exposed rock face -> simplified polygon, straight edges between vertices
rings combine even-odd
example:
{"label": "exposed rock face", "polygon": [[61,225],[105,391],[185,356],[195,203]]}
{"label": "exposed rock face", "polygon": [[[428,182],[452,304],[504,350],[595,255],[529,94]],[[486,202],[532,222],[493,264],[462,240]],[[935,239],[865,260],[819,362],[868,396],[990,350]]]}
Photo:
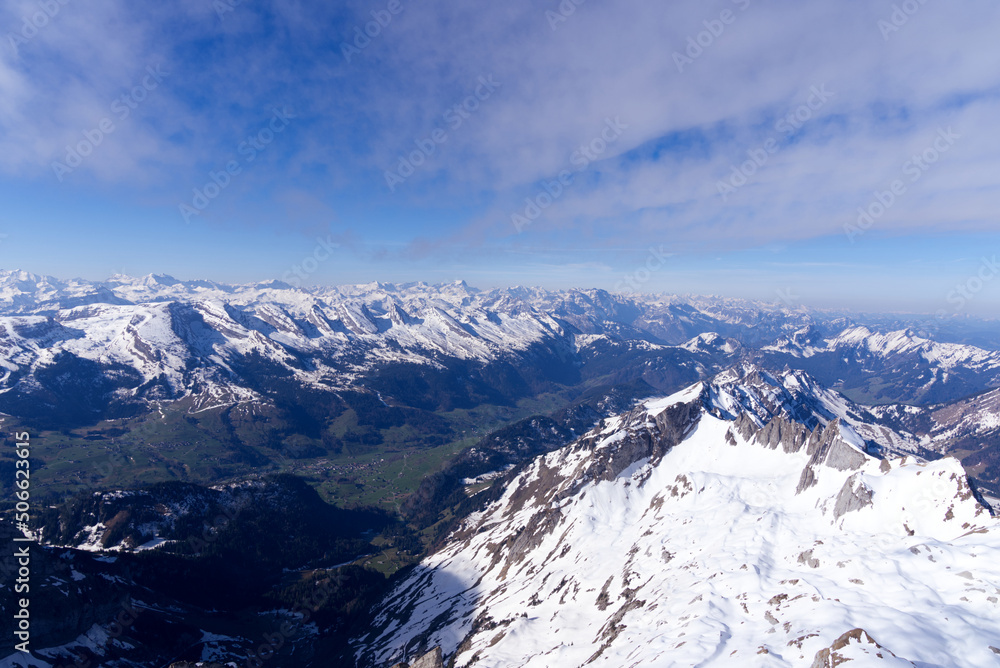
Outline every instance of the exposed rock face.
{"label": "exposed rock face", "polygon": [[[842,471],[855,469],[863,463],[865,457],[851,448],[844,442],[840,432],[840,419],[835,419],[822,429],[817,429],[813,431],[806,446],[806,452],[811,455],[809,464],[818,464],[822,463]],[[858,456],[853,458],[852,453]]]}
{"label": "exposed rock face", "polygon": [[806,465],[803,469],[796,490],[796,494],[800,494],[804,491],[816,484],[816,476],[814,468],[810,465]]}
{"label": "exposed rock face", "polygon": [[859,665],[881,664],[885,662],[895,666],[904,665],[914,666],[912,662],[899,659],[895,654],[883,647],[870,636],[864,629],[856,628],[846,632],[836,639],[829,648],[824,648],[817,652],[811,668],[835,668],[842,664],[855,661],[859,659],[864,659],[865,663]]}
{"label": "exposed rock face", "polygon": [[[813,429],[780,414],[759,427],[749,413],[743,413],[735,420],[732,429],[746,440],[754,440],[761,445],[776,451],[779,447],[787,454],[805,451],[811,457],[802,471],[796,491],[800,493],[813,486],[817,479],[816,466],[827,466],[840,471],[856,471],[866,462],[866,455],[848,444],[842,437],[840,419],[834,419],[825,426]],[[732,438],[731,445],[737,442]]]}
{"label": "exposed rock face", "polygon": [[834,518],[838,519],[848,512],[856,511],[872,504],[873,493],[871,489],[861,481],[857,473],[846,480],[837,497],[834,508]]}
{"label": "exposed rock face", "polygon": [[755,435],[757,442],[771,449],[777,449],[779,445],[785,453],[799,452],[808,442],[812,434],[810,429],[801,423],[790,420],[780,416],[774,418],[758,429],[748,414],[742,414],[735,425],[746,440]]}
{"label": "exposed rock face", "polygon": [[[744,413],[735,422],[733,428],[748,440],[755,440],[760,444],[771,449],[780,448],[786,453],[806,452],[811,457],[803,469],[796,490],[797,495],[817,484],[817,467],[826,466],[841,471],[856,471],[866,463],[866,455],[847,443],[842,436],[840,419],[834,419],[825,426],[810,430],[804,425],[780,415],[775,417],[763,426],[758,428],[748,414]],[[841,489],[835,504],[834,515],[838,519],[844,514],[871,505],[872,491],[859,481],[858,476],[852,476]]]}
{"label": "exposed rock face", "polygon": [[443,668],[443,659],[441,647],[437,647],[427,653],[418,659],[412,664],[411,668]]}
{"label": "exposed rock face", "polygon": [[[616,447],[605,449],[594,460],[590,470],[590,479],[594,481],[610,480],[616,477],[624,470],[641,459],[648,458],[655,463],[686,436],[697,421],[702,411],[702,406],[699,400],[672,406],[657,414],[652,425],[648,422],[640,423],[642,427],[629,433]],[[641,407],[630,412],[623,422],[627,424],[634,424],[644,417],[645,412]],[[599,439],[595,437],[582,443],[582,447],[593,447]]]}
{"label": "exposed rock face", "polygon": [[416,659],[410,664],[403,662],[394,664],[391,668],[444,668],[442,651],[440,647],[435,647],[434,649]]}
{"label": "exposed rock face", "polygon": [[841,471],[857,470],[865,461],[864,455],[857,450],[847,445],[843,440],[835,439],[830,445],[826,459],[826,465]]}

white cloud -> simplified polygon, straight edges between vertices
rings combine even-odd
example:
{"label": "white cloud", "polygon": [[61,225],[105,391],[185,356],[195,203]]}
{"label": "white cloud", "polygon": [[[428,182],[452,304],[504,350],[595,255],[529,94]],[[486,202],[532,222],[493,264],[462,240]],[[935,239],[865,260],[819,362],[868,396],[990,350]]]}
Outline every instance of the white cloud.
{"label": "white cloud", "polygon": [[[464,230],[419,229],[423,247],[469,245],[515,236],[509,216],[537,186],[566,167],[574,150],[598,134],[606,117],[620,117],[630,128],[525,234],[557,236],[571,230],[596,246],[615,233],[694,244],[738,245],[835,234],[875,189],[884,188],[912,152],[924,149],[939,127],[953,127],[963,138],[877,222],[881,232],[994,229],[1000,196],[990,181],[1000,170],[1000,50],[993,45],[1000,28],[1000,6],[984,0],[953,4],[930,0],[885,40],[877,22],[893,13],[893,2],[722,2],[710,3],[586,2],[553,31],[544,13],[559,3],[411,3],[349,64],[339,45],[383,3],[358,2],[331,8],[310,3],[240,4],[222,20],[204,1],[142,8],[117,0],[84,4],[71,0],[16,54],[4,45],[0,59],[0,170],[10,178],[51,179],[51,163],[109,112],[110,102],[134,86],[148,66],[162,63],[171,76],[86,162],[81,175],[104,185],[138,187],[163,197],[186,196],[276,104],[291,103],[301,115],[297,134],[239,186],[295,193],[307,210],[328,218],[330,197],[368,192],[372,205],[427,208],[461,206],[478,210]],[[447,128],[443,113],[474,90],[479,77],[489,75],[503,84],[404,186],[389,194],[381,174],[437,126]],[[775,121],[807,100],[811,86],[824,84],[837,94],[726,203],[718,195],[716,183],[776,132]],[[674,57],[726,10],[732,19],[680,73]],[[0,22],[15,31],[35,2],[7,3]]]}

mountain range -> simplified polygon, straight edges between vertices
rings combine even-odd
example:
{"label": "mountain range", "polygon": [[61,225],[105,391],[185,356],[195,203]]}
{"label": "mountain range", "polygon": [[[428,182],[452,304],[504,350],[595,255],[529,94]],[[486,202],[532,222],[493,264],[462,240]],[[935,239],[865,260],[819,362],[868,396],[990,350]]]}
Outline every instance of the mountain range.
{"label": "mountain range", "polygon": [[[33,549],[42,570],[38,599],[73,612],[65,625],[40,623],[38,665],[69,666],[81,654],[109,666],[224,664],[260,659],[260,637],[296,619],[295,632],[271,648],[282,665],[432,666],[665,665],[900,665],[995,665],[1000,544],[991,510],[1000,496],[1000,338],[993,323],[965,318],[929,326],[920,316],[847,313],[717,297],[613,294],[601,290],[477,289],[460,282],[298,288],[275,281],[247,285],[116,275],[105,281],[65,280],[8,270],[0,275],[0,419],[32,434]],[[105,620],[124,601],[144,612],[122,641],[108,641]],[[16,467],[8,448],[0,453],[0,486],[9,498]],[[300,603],[319,589],[324,600],[305,616]]]}
{"label": "mountain range", "polygon": [[[986,484],[1000,484],[991,391],[1000,385],[1000,350],[920,336],[913,322],[887,316],[856,316],[733,299],[652,295],[621,296],[598,290],[552,291],[522,287],[480,290],[462,284],[380,284],[300,289],[278,282],[227,286],[209,281],[181,281],[160,274],[137,278],[118,275],[103,282],[67,281],[11,270],[0,274],[0,410],[34,428],[96,429],[90,439],[134,428],[134,420],[156,415],[193,422],[220,416],[213,438],[222,444],[219,473],[273,459],[275,451],[296,457],[361,450],[392,438],[404,422],[417,432],[403,437],[404,444],[438,444],[454,437],[456,425],[442,422],[442,413],[492,406],[512,407],[545,395],[565,405],[587,392],[634,385],[636,394],[670,393],[745,360],[773,370],[799,369],[859,404],[871,407],[868,422],[896,427],[913,452],[957,452]],[[968,339],[983,339],[970,324],[964,331]],[[965,416],[959,423],[946,418],[955,410]]]}
{"label": "mountain range", "polygon": [[[153,275],[138,279],[117,275],[104,282],[67,281],[10,271],[0,273],[0,410],[14,414],[75,423],[127,414],[156,401],[190,399],[192,410],[249,402],[267,402],[267,379],[279,379],[316,393],[363,387],[392,393],[395,383],[417,383],[416,375],[439,375],[453,382],[452,402],[464,391],[524,396],[546,382],[576,383],[600,374],[611,359],[619,368],[613,380],[643,377],[657,390],[677,389],[676,367],[688,367],[687,381],[752,352],[772,365],[802,368],[854,397],[875,403],[905,402],[921,405],[954,400],[1000,384],[1000,354],[995,349],[923,339],[912,329],[885,330],[906,322],[875,318],[862,325],[841,314],[730,299],[613,295],[600,290],[549,291],[525,288],[477,290],[461,282],[439,286],[378,284],[300,289],[278,282],[234,286]],[[90,384],[81,409],[77,388]],[[454,382],[472,370],[473,383]]]}

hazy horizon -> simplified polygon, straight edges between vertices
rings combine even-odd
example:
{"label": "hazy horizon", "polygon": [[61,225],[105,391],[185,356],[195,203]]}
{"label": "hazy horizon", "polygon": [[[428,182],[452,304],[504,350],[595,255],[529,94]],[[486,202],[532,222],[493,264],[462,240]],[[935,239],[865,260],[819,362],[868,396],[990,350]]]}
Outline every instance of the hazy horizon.
{"label": "hazy horizon", "polygon": [[[403,288],[422,286],[437,288],[460,284],[475,292],[521,288],[557,292],[601,290],[623,298],[636,297],[654,298],[658,297],[697,300],[744,300],[751,303],[774,305],[779,308],[794,310],[804,309],[840,313],[857,316],[884,315],[919,320],[927,316],[938,316],[938,322],[967,318],[985,321],[995,320],[996,316],[963,311],[959,309],[930,311],[910,310],[903,308],[862,308],[855,302],[842,304],[804,304],[794,292],[778,291],[773,299],[749,297],[722,293],[708,293],[645,289],[640,282],[633,280],[638,289],[629,289],[628,283],[609,289],[595,285],[578,284],[555,287],[526,283],[475,283],[461,278],[439,281],[417,279],[393,281],[379,280],[348,282],[308,283],[293,274],[282,277],[270,277],[257,280],[239,281],[218,280],[201,276],[177,276],[164,272],[151,272],[143,274],[116,273],[99,278],[45,274],[20,268],[10,269],[0,268],[0,272],[24,272],[40,278],[49,278],[63,282],[82,281],[87,283],[104,284],[119,278],[141,280],[150,277],[171,279],[184,283],[206,281],[225,287],[255,287],[278,281],[294,289],[314,290],[364,287],[374,284]],[[957,293],[951,296],[956,299],[960,297]]]}

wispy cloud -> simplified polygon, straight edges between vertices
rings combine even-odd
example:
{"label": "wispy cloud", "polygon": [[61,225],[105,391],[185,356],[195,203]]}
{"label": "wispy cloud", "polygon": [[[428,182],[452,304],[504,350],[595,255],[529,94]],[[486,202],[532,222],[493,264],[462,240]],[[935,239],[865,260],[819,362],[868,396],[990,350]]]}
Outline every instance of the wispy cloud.
{"label": "wispy cloud", "polygon": [[[553,24],[559,3],[413,3],[401,0],[390,20],[378,21],[388,2],[351,0],[332,6],[310,1],[235,3],[224,13],[199,0],[170,3],[68,0],[29,38],[13,39],[41,5],[19,0],[0,8],[0,178],[7,185],[100,197],[109,213],[126,200],[176,220],[176,207],[281,105],[295,110],[296,123],[205,211],[205,225],[293,230],[310,238],[335,221],[375,257],[418,263],[550,246],[571,253],[665,243],[678,252],[724,251],[770,243],[835,237],[945,127],[963,137],[853,245],[869,244],[875,236],[996,231],[1000,192],[994,184],[1000,165],[1000,50],[995,47],[1000,7],[986,0],[961,3],[928,2],[892,30],[894,2],[721,0],[710,3],[585,2]],[[519,235],[509,218],[563,170],[609,119],[620,117],[629,127]],[[448,133],[418,169],[390,190],[384,174],[438,128]],[[60,183],[52,167],[107,117],[115,129]],[[124,119],[111,106],[140,86],[149,66],[170,73]],[[473,95],[485,76],[501,85],[454,129],[448,113]],[[353,44],[360,29],[376,35],[347,59],[344,44]],[[720,188],[737,170],[746,181],[722,198]],[[833,93],[815,106],[817,86]]]}

